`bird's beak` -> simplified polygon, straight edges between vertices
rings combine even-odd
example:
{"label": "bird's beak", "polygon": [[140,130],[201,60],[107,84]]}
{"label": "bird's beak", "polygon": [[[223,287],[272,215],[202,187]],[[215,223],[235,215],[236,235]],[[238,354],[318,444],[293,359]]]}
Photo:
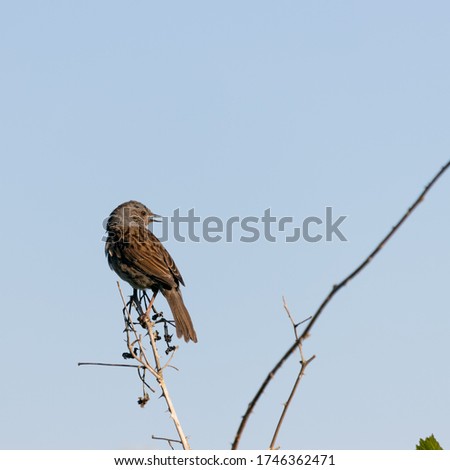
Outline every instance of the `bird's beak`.
{"label": "bird's beak", "polygon": [[158,222],[162,222],[162,220],[159,220],[163,217],[157,214],[152,214],[149,218],[149,223]]}

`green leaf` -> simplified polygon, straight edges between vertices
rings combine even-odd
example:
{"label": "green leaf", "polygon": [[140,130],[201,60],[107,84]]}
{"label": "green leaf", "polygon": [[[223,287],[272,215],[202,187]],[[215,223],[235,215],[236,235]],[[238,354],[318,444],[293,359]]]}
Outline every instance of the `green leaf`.
{"label": "green leaf", "polygon": [[416,450],[443,450],[439,443],[438,442],[435,438],[433,434],[432,435],[428,437],[425,439],[420,439],[418,445],[416,445]]}

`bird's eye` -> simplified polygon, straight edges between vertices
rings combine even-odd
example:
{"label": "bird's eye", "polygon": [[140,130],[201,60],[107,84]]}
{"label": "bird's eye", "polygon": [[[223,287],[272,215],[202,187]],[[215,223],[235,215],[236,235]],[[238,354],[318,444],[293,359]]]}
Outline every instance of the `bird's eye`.
{"label": "bird's eye", "polygon": [[146,216],[146,212],[147,211],[143,210],[141,212],[142,217],[145,217]]}

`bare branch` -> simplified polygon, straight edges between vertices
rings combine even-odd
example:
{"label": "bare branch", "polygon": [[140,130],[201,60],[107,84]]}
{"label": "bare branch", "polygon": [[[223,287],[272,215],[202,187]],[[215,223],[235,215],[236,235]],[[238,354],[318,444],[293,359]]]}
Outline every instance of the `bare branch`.
{"label": "bare branch", "polygon": [[190,447],[179,420],[174,406],[170,396],[169,391],[165,382],[161,365],[158,351],[153,330],[153,325],[147,313],[143,319],[148,330],[149,336],[151,343],[155,361],[158,376],[157,381],[161,389],[164,398],[167,404],[170,415],[173,421],[184,450],[190,449]]}
{"label": "bare branch", "polygon": [[174,450],[174,448],[172,445],[173,442],[182,444],[180,443],[183,443],[179,440],[167,438],[159,437],[152,435],[152,439],[157,440],[162,440],[167,441],[172,450]]}
{"label": "bare branch", "polygon": [[[305,372],[306,368],[312,360],[314,360],[316,356],[314,355],[306,361],[303,354],[302,343],[303,342],[299,341],[298,346],[299,351],[301,360],[300,361],[301,366],[300,370],[287,401],[283,406],[283,410],[281,414],[269,447],[270,450],[274,450],[275,448],[277,438],[285,417],[287,413],[288,409],[297,390],[299,384]],[[294,321],[287,305],[284,296],[283,299],[283,306],[291,322],[297,342],[299,339],[297,331],[297,326],[303,322],[303,321],[297,324]]]}
{"label": "bare branch", "polygon": [[78,366],[90,365],[101,366],[117,367],[121,367],[138,368],[139,369],[144,367],[139,365],[123,364],[106,363],[92,362],[80,362],[79,361]]}
{"label": "bare branch", "polygon": [[312,328],[325,308],[339,290],[343,287],[361,272],[373,259],[382,249],[385,245],[398,230],[422,201],[427,194],[442,175],[447,171],[450,166],[449,160],[432,179],[405,213],[375,248],[364,260],[361,264],[339,283],[334,285],[328,295],[322,302],[303,332],[272,369],[267,376],[258,390],[256,394],[249,404],[241,422],[232,445],[232,449],[237,449],[239,445],[240,439],[250,416],[256,404],[270,382],[284,363],[291,355],[302,341],[308,337]]}
{"label": "bare branch", "polygon": [[[155,338],[154,324],[149,317],[151,313],[155,296],[153,296],[146,309],[145,313],[141,314],[138,319],[139,323],[147,330],[152,350],[155,367],[152,367],[146,354],[145,349],[142,343],[142,335],[137,334],[131,314],[131,305],[138,303],[135,310],[143,312],[141,304],[143,300],[146,307],[146,296],[145,294],[138,298],[134,297],[128,304],[125,300],[119,282],[117,282],[118,287],[124,306],[123,312],[124,312],[125,329],[127,337],[127,344],[130,355],[154,376],[161,390],[171,416],[180,439],[183,449],[190,449],[188,441],[185,435],[170,396],[169,391],[164,379],[163,372],[164,367],[168,365],[173,356],[171,356],[165,366],[161,368],[161,362]],[[144,395],[139,401],[142,407],[149,400],[144,389]],[[135,339],[131,342],[130,331]],[[136,344],[139,356],[134,348]],[[141,381],[146,384],[142,376]],[[170,442],[177,442],[174,439]]]}
{"label": "bare branch", "polygon": [[[125,328],[127,339],[127,344],[130,355],[154,376],[157,381],[160,378],[157,372],[150,364],[147,357],[146,358],[145,350],[142,344],[142,336],[138,334],[134,326],[133,320],[128,305],[132,305],[132,301],[130,304],[126,303],[121,287],[119,282],[117,282],[118,289],[124,305],[123,313],[124,311]],[[135,343],[139,345],[138,349],[140,354],[138,357],[134,347]],[[136,339],[132,343],[130,336],[130,331],[133,333]]]}

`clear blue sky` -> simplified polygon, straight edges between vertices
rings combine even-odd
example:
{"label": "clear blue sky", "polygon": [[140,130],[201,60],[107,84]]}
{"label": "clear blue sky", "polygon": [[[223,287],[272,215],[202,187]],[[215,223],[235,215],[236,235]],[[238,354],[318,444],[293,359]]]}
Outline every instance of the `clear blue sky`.
{"label": "clear blue sky", "polygon": [[[121,202],[136,198],[164,216],[193,208],[202,217],[262,216],[267,207],[277,216],[323,217],[327,206],[347,218],[341,227],[349,241],[318,242],[182,243],[170,240],[166,243],[186,281],[184,296],[198,332],[199,344],[182,344],[168,378],[177,409],[194,449],[228,449],[247,404],[268,371],[292,342],[292,331],[281,305],[284,294],[297,321],[312,314],[329,290],[359,263],[396,221],[450,155],[450,28],[450,4],[445,1],[340,1],[208,1],[25,1],[3,2],[0,11],[0,129],[3,268],[0,273],[3,324],[0,335],[2,372],[0,441],[2,448],[73,449],[166,448],[150,436],[176,436],[161,400],[153,398],[143,411],[135,402],[142,390],[133,370],[77,367],[79,361],[120,362],[124,349],[120,298],[103,253],[103,219]],[[293,404],[278,441],[281,448],[409,449],[422,437],[433,432],[444,447],[450,448],[449,300],[450,256],[450,177],[448,173],[371,266],[342,291],[328,307],[305,345],[305,355],[316,354]],[[242,441],[243,449],[266,448],[297,371],[297,357],[286,365],[257,407]]]}

